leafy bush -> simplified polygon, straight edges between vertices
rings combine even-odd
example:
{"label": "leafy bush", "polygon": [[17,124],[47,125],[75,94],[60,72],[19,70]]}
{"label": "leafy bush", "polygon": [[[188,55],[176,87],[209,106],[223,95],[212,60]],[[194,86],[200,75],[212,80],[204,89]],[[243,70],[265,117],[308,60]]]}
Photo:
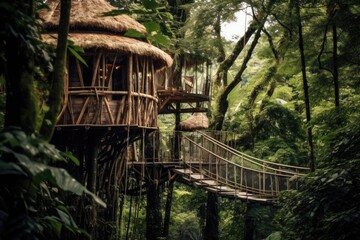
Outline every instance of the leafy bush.
{"label": "leafy bush", "polygon": [[357,239],[360,234],[360,159],[355,160],[339,161],[331,164],[327,167],[302,178],[300,182],[302,187],[297,191],[288,192],[283,194],[280,201],[282,207],[277,216],[278,223],[281,226],[283,239],[316,239],[320,240],[343,239]]}
{"label": "leafy bush", "polygon": [[6,128],[0,134],[0,239],[51,239],[60,238],[66,233],[82,234],[88,237],[88,234],[77,226],[72,217],[69,213],[66,206],[60,199],[61,193],[68,192],[78,195],[89,194],[95,201],[104,206],[103,201],[90,192],[63,169],[48,165],[57,162],[66,162],[68,158],[76,162],[78,161],[70,154],[62,153],[50,144],[33,136],[28,136],[22,131],[16,128]]}

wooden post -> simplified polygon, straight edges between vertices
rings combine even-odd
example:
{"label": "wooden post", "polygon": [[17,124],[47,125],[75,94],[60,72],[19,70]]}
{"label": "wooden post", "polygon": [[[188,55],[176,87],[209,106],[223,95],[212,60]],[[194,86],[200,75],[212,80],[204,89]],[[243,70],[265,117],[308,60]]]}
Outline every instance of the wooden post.
{"label": "wooden post", "polygon": [[93,76],[91,86],[95,86],[96,81],[98,74],[97,75],[98,70],[101,57],[103,53],[101,52],[103,51],[100,51],[97,56],[96,59],[95,65],[92,67],[94,67],[93,70]]}
{"label": "wooden post", "polygon": [[139,63],[139,59],[137,54],[135,57],[136,66],[137,90],[138,94],[137,107],[138,107],[137,114],[137,120],[138,125],[144,125],[144,124],[141,118],[142,114],[142,101],[140,101],[141,97],[140,98],[141,88],[141,83],[139,74],[140,72]]}
{"label": "wooden post", "polygon": [[127,107],[128,105],[127,112],[127,123],[129,126],[132,122],[132,74],[133,68],[132,70],[133,62],[133,57],[132,52],[129,56],[128,61],[128,74],[127,78],[128,84],[128,102]]}

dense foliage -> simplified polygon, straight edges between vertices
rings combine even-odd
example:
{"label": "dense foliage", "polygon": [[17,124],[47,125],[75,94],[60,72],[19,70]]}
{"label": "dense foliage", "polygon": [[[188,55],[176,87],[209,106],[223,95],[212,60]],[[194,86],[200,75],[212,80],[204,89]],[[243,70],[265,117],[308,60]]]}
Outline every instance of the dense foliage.
{"label": "dense foliage", "polygon": [[282,208],[277,216],[278,221],[281,226],[282,239],[356,239],[360,233],[359,227],[360,221],[360,208],[358,203],[360,200],[360,159],[354,159],[330,164],[326,167],[316,171],[300,181],[302,187],[296,192],[284,193],[281,199]]}
{"label": "dense foliage", "polygon": [[0,237],[3,239],[37,239],[56,238],[61,239],[61,237],[71,233],[88,235],[85,231],[78,227],[70,214],[67,206],[63,201],[65,192],[69,192],[80,196],[86,193],[94,199],[101,205],[106,206],[103,202],[72,177],[66,170],[51,165],[62,163],[68,163],[68,160],[72,160],[78,163],[76,158],[69,154],[62,153],[50,144],[33,136],[28,136],[24,132],[17,128],[5,128],[0,134]]}

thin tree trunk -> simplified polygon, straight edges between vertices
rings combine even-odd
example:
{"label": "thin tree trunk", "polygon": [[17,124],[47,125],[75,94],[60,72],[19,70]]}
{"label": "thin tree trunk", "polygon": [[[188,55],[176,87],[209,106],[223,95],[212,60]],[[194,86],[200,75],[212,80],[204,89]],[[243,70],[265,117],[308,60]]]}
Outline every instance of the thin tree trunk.
{"label": "thin tree trunk", "polygon": [[[306,66],[304,50],[302,27],[300,9],[300,1],[298,0],[296,6],[297,15],[298,23],[299,45],[299,50],[301,58],[301,67],[303,79],[304,101],[305,101],[306,113],[306,117],[307,125],[311,120],[311,113],[309,95],[308,91],[308,87],[306,71]],[[315,171],[315,167],[314,150],[312,136],[312,128],[308,126],[307,130],[308,150],[308,156],[309,166],[311,171]]]}
{"label": "thin tree trunk", "polygon": [[265,17],[264,17],[255,34],[254,39],[246,56],[243,61],[242,65],[239,71],[236,75],[234,79],[225,89],[221,94],[218,101],[216,114],[215,117],[214,128],[217,130],[221,130],[228,107],[228,102],[227,98],[230,93],[241,81],[241,79],[242,75],[246,68],[248,63],[261,35],[261,32],[264,24],[266,20],[267,16]]}
{"label": "thin tree trunk", "polygon": [[[154,166],[150,169],[148,169],[147,175],[148,177],[146,181],[147,187],[147,193],[146,191],[147,196],[146,215],[146,240],[157,240],[161,238],[163,234],[162,233],[163,228],[162,226],[161,203],[160,205],[161,196],[160,198],[159,176],[159,168]],[[146,141],[146,145],[145,158],[155,158],[157,153],[153,151],[156,146],[156,142],[151,136],[147,136]]]}
{"label": "thin tree trunk", "polygon": [[130,199],[129,214],[127,224],[126,236],[125,239],[128,240],[129,238],[129,234],[131,219],[132,211],[133,197],[131,194]]}
{"label": "thin tree trunk", "polygon": [[[224,81],[224,77],[226,76],[228,71],[244,48],[246,44],[257,28],[257,25],[254,21],[249,27],[246,32],[244,36],[238,40],[232,52],[224,61],[220,63],[215,74],[213,78],[213,82],[218,86],[220,86],[222,81]],[[228,86],[226,85],[224,84],[224,86]]]}
{"label": "thin tree trunk", "polygon": [[171,181],[170,179],[168,187],[168,191],[166,199],[165,211],[164,222],[163,236],[166,238],[167,238],[169,233],[170,219],[172,202],[173,190],[174,185],[174,181]]}
{"label": "thin tree trunk", "polygon": [[[147,194],[146,218],[146,239],[149,240],[157,240],[161,238],[163,234],[162,233],[162,218],[160,208],[160,194],[159,187],[157,183],[157,181],[153,181],[157,178],[155,177],[154,176],[152,180],[148,181]],[[154,172],[157,169],[153,169]]]}
{"label": "thin tree trunk", "polygon": [[[87,155],[87,170],[88,174],[87,183],[87,188],[92,192],[96,194],[97,188],[97,172],[98,168],[97,159],[97,143],[95,139],[88,139],[87,146],[86,145]],[[89,226],[92,232],[96,234],[97,216],[97,206],[96,202],[92,199],[91,202],[90,217]]]}
{"label": "thin tree trunk", "polygon": [[214,26],[214,30],[217,41],[217,42],[216,46],[219,52],[219,56],[218,57],[217,62],[220,62],[219,63],[224,61],[226,57],[225,51],[221,36],[221,18],[220,14],[218,15],[217,16],[216,21]]}
{"label": "thin tree trunk", "polygon": [[204,240],[218,240],[219,238],[219,202],[218,195],[215,193],[209,191],[207,196],[206,215],[206,224],[203,232]]}
{"label": "thin tree trunk", "polygon": [[334,88],[335,102],[335,106],[338,107],[340,106],[339,87],[338,65],[337,43],[337,29],[336,24],[334,21],[332,25],[333,37],[333,72]]}
{"label": "thin tree trunk", "polygon": [[[222,40],[221,33],[221,18],[220,13],[217,17],[216,21],[214,26],[213,26],[216,38],[216,43],[215,48],[216,46],[219,52],[219,55],[217,59],[217,62],[220,63],[224,61],[226,57],[225,51]],[[223,78],[219,77],[216,77],[215,81],[215,85],[220,86],[221,84],[221,80],[225,81],[227,82],[227,74],[226,75],[226,76],[223,76]],[[227,72],[226,70],[226,74]]]}
{"label": "thin tree trunk", "polygon": [[67,37],[69,30],[69,22],[71,6],[71,0],[61,0],[60,19],[59,23],[58,38],[57,46],[56,51],[56,57],[52,81],[52,85],[50,90],[48,102],[49,107],[49,111],[45,115],[41,127],[40,131],[40,135],[46,140],[50,140],[53,134],[55,127],[57,117],[61,106],[64,89],[64,82],[66,62],[67,50]]}

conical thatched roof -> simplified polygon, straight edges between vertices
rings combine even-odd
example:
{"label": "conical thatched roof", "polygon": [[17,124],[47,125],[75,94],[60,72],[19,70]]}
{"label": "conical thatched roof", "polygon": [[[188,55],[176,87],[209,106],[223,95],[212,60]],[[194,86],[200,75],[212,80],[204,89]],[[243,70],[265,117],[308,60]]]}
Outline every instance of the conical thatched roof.
{"label": "conical thatched roof", "polygon": [[[120,52],[129,53],[129,52],[143,56],[148,56],[154,59],[155,68],[160,68],[166,65],[171,66],[172,62],[172,58],[167,54],[163,51],[152,45],[151,44],[134,39],[116,35],[111,34],[97,33],[70,33],[67,38],[73,41],[79,46],[85,49],[100,49],[112,51],[116,52]],[[57,34],[43,34],[42,36],[44,41],[48,43],[56,45],[57,39]]]}
{"label": "conical thatched roof", "polygon": [[[71,4],[70,23],[70,31],[75,30],[89,30],[96,31],[103,30],[112,32],[123,33],[130,29],[134,29],[140,32],[146,32],[145,27],[138,22],[127,15],[109,16],[103,16],[104,13],[117,9],[104,0],[72,0]],[[43,26],[48,30],[57,29],[59,23],[60,13],[60,0],[47,0],[46,3],[49,7],[49,9],[40,10],[40,17],[43,21]]]}
{"label": "conical thatched roof", "polygon": [[[69,39],[75,42],[75,44],[85,49],[102,49],[116,52],[133,53],[143,56],[148,56],[154,59],[156,70],[165,66],[171,66],[173,61],[171,57],[163,51],[145,42],[135,39],[125,37],[121,35],[130,29],[134,29],[140,32],[146,32],[145,27],[138,22],[127,15],[109,16],[103,16],[103,12],[108,12],[117,9],[104,0],[72,0],[70,19],[70,28]],[[60,0],[48,0],[47,3],[50,9],[40,11],[40,18],[43,19],[43,26],[50,32],[56,32],[58,26],[60,14]],[[43,41],[56,45],[57,34],[42,34]]]}
{"label": "conical thatched roof", "polygon": [[205,114],[201,113],[194,113],[192,116],[185,120],[179,123],[179,125],[175,127],[178,130],[188,131],[192,131],[196,130],[205,129],[209,127],[209,121]]}

